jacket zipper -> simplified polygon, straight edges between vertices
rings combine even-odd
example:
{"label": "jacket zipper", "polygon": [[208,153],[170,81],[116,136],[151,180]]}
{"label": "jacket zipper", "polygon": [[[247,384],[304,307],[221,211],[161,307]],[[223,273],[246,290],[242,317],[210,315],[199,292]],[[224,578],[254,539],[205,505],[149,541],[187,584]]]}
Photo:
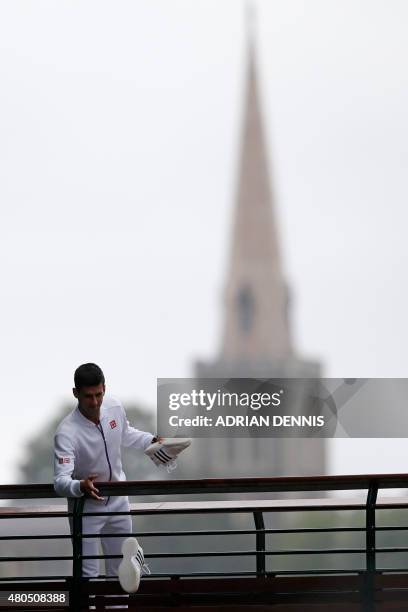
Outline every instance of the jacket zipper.
{"label": "jacket zipper", "polygon": [[[102,436],[104,444],[106,457],[108,463],[109,469],[109,481],[111,481],[112,477],[112,469],[108,453],[106,441],[102,427],[100,423],[96,425]],[[107,499],[105,506],[109,502],[110,496]]]}

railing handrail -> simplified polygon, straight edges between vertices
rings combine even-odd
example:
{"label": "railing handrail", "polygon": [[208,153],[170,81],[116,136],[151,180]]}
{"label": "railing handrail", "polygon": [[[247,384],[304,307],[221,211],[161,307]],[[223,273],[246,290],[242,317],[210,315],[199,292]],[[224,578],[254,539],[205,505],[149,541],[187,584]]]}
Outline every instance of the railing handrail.
{"label": "railing handrail", "polygon": [[[263,478],[241,478],[178,480],[179,479],[111,482],[102,482],[97,485],[103,495],[164,495],[224,493],[294,492],[328,491],[335,490],[365,490],[375,485],[378,489],[401,488],[408,488],[408,474],[366,474],[362,475],[303,476]],[[52,484],[25,484],[23,485],[0,485],[0,499],[55,498],[59,497],[55,492]]]}

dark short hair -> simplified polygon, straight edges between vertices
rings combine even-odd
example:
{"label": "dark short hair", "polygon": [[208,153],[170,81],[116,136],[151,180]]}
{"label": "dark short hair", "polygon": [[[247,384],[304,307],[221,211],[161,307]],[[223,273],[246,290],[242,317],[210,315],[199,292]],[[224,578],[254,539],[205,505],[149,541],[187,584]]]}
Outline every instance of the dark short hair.
{"label": "dark short hair", "polygon": [[105,378],[103,373],[100,367],[93,363],[87,363],[79,366],[75,371],[74,376],[74,381],[75,387],[78,391],[83,387],[97,386],[100,384],[105,384]]}

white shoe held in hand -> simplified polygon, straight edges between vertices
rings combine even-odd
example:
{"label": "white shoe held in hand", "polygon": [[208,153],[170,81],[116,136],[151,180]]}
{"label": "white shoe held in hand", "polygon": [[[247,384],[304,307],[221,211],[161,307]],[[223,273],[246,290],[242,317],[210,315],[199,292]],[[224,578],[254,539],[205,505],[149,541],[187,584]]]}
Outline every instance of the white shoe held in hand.
{"label": "white shoe held in hand", "polygon": [[187,438],[161,438],[160,440],[151,444],[146,448],[145,453],[158,467],[166,466],[168,473],[177,467],[176,458],[180,453],[191,445],[191,439]]}
{"label": "white shoe held in hand", "polygon": [[120,584],[123,590],[129,593],[136,593],[139,587],[141,574],[150,574],[150,571],[144,561],[144,557],[143,550],[138,543],[137,539],[133,537],[129,537],[123,542],[122,547],[123,560],[121,562],[118,569],[118,576]]}

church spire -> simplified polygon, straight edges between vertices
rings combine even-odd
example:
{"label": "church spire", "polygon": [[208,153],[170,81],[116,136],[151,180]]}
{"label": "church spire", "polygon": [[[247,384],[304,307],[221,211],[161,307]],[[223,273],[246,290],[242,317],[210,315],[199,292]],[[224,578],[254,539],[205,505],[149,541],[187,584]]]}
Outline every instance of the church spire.
{"label": "church spire", "polygon": [[229,268],[225,296],[225,315],[223,339],[220,358],[224,360],[255,362],[259,360],[280,361],[291,355],[291,344],[287,313],[287,291],[282,272],[277,228],[270,187],[266,146],[259,97],[255,56],[254,10],[252,5],[247,5],[247,60],[246,93],[241,140],[241,150]]}
{"label": "church spire", "polygon": [[251,0],[247,0],[245,5],[246,9],[246,17],[245,15],[246,28],[247,42],[251,48],[253,47],[255,39],[255,31],[256,21],[255,6]]}

